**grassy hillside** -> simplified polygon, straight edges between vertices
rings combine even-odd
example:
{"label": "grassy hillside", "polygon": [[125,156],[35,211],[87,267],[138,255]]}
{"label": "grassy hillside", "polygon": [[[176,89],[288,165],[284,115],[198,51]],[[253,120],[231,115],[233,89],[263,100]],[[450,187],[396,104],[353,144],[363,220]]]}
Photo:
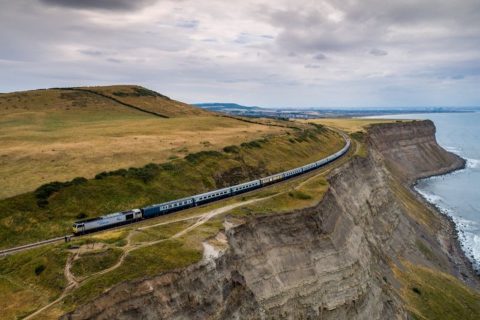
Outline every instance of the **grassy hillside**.
{"label": "grassy hillside", "polygon": [[436,320],[457,319],[472,320],[480,318],[480,294],[469,288],[463,284],[457,279],[450,275],[437,270],[405,262],[404,270],[395,269],[396,275],[400,280],[403,286],[401,292],[402,296],[406,302],[413,319],[422,320]]}
{"label": "grassy hillside", "polygon": [[88,180],[79,178],[67,183],[53,183],[42,187],[33,192],[27,193],[6,199],[0,200],[0,247],[7,247],[69,233],[71,222],[80,218],[96,216],[111,212],[153,204],[245,181],[250,179],[295,167],[323,157],[341,148],[344,142],[340,135],[332,131],[313,126],[309,129],[301,130],[281,136],[259,139],[246,143],[225,147],[223,151],[204,151],[187,155],[184,159],[178,159],[162,164],[151,164],[138,168],[123,169],[97,174],[94,179]]}
{"label": "grassy hillside", "polygon": [[144,89],[148,93],[156,96],[138,96],[133,95],[140,87],[118,86],[89,88],[106,94],[110,94],[126,92],[127,96],[121,95],[116,97],[145,107],[146,104],[154,105],[157,112],[164,112],[164,102],[183,115],[179,117],[164,118],[130,108],[102,96],[83,91],[57,90],[40,90],[0,95],[0,193],[0,198],[5,198],[33,190],[45,183],[53,181],[67,181],[79,176],[87,178],[92,178],[101,171],[140,166],[153,162],[158,163],[204,150],[220,150],[225,146],[285,133],[288,129],[275,126],[270,123],[264,125],[218,116],[195,108],[163,97]]}
{"label": "grassy hillside", "polygon": [[168,97],[151,90],[138,86],[117,85],[117,86],[88,87],[76,88],[76,91],[80,90],[84,92],[93,92],[106,97],[109,97],[120,102],[140,108],[147,111],[155,113],[162,116],[170,118],[175,117],[179,117],[200,116],[211,115],[211,112],[171,99]]}

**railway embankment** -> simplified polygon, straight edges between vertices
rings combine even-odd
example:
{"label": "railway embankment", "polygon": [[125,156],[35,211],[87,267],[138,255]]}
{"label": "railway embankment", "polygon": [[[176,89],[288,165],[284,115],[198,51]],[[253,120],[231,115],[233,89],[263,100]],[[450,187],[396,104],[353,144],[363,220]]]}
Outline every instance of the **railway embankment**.
{"label": "railway embankment", "polygon": [[311,207],[280,214],[251,215],[242,218],[226,216],[223,230],[210,241],[201,261],[188,267],[146,278],[121,283],[90,302],[65,315],[64,319],[164,319],[181,318],[204,319],[381,319],[436,318],[454,311],[457,318],[474,319],[480,316],[479,281],[460,249],[454,235],[451,222],[426,203],[410,187],[417,179],[461,168],[464,164],[463,160],[441,148],[435,140],[435,127],[431,121],[385,124],[372,126],[363,137],[367,150],[328,174],[329,189],[319,203]]}

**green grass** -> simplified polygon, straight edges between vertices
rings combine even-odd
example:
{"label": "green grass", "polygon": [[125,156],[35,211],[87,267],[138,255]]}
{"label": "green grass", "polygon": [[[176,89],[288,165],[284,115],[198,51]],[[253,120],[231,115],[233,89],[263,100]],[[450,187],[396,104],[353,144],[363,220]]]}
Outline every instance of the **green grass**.
{"label": "green grass", "polygon": [[94,277],[88,280],[79,288],[66,298],[64,308],[69,309],[73,306],[81,304],[91,299],[117,283],[146,276],[156,275],[163,271],[172,270],[172,269],[185,267],[200,260],[202,256],[201,250],[188,247],[180,240],[167,240],[154,245],[139,249],[132,252],[126,257],[124,263],[118,268],[99,277]]}
{"label": "green grass", "polygon": [[240,152],[234,154],[222,152],[202,153],[193,157],[194,161],[181,159],[172,161],[164,165],[154,165],[148,172],[149,176],[146,180],[137,168],[132,174],[122,175],[109,175],[99,179],[92,179],[80,184],[73,184],[60,189],[47,197],[48,204],[42,207],[38,206],[38,199],[35,193],[28,193],[6,199],[0,200],[0,248],[10,247],[69,233],[71,224],[80,216],[92,217],[129,208],[135,208],[195,194],[201,192],[249,180],[260,176],[285,170],[319,159],[341,148],[343,141],[336,133],[330,131],[312,132],[306,139],[304,131],[298,133],[304,141],[291,144],[286,136],[272,137],[262,143],[260,148],[239,147]]}
{"label": "green grass", "polygon": [[120,249],[107,248],[98,251],[90,252],[85,253],[80,255],[78,259],[74,261],[71,270],[75,276],[82,277],[90,275],[108,268],[114,265],[118,260],[122,252]]}
{"label": "green grass", "polygon": [[63,268],[67,258],[67,253],[63,246],[48,246],[18,253],[0,259],[0,319],[14,319],[25,316],[56,298],[60,295],[66,284],[63,273]]}
{"label": "green grass", "polygon": [[281,193],[263,201],[240,207],[235,209],[230,212],[231,215],[243,216],[260,215],[275,213],[290,212],[297,209],[313,206],[320,202],[328,188],[328,183],[323,175],[318,175],[305,180],[303,184],[298,188],[298,182],[294,181],[278,187],[277,188]]}
{"label": "green grass", "polygon": [[398,270],[396,272],[402,283],[402,296],[406,300],[408,309],[416,319],[442,320],[455,319],[469,320],[480,319],[480,294],[467,287],[457,279],[450,275],[435,270],[420,266],[415,266],[406,262],[406,270],[402,272]]}
{"label": "green grass", "polygon": [[194,219],[190,220],[171,223],[154,227],[137,230],[135,235],[131,239],[133,243],[138,243],[154,241],[168,238],[186,228],[194,223]]}

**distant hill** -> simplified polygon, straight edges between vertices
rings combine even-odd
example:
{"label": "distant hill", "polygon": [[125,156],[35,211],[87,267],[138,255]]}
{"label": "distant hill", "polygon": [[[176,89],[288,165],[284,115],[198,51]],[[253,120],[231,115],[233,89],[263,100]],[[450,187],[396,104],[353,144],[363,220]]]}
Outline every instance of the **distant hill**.
{"label": "distant hill", "polygon": [[0,94],[0,111],[19,111],[64,110],[74,110],[121,111],[121,109],[128,111],[135,110],[152,114],[165,118],[192,116],[201,116],[212,115],[208,111],[175,100],[154,91],[139,86],[127,85],[119,85],[115,86],[82,87],[74,88],[57,88]]}
{"label": "distant hill", "polygon": [[198,104],[194,104],[194,105],[203,109],[218,111],[231,110],[229,111],[235,110],[239,110],[252,111],[260,109],[264,109],[256,106],[245,106],[234,103],[196,103]]}

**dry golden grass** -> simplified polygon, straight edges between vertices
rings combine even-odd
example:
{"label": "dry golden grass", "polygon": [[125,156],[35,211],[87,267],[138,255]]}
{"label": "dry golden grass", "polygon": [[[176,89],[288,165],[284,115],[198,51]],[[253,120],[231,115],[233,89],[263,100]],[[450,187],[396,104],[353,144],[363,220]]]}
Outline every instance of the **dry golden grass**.
{"label": "dry golden grass", "polygon": [[111,97],[122,102],[136,106],[145,110],[158,113],[168,117],[178,117],[203,116],[211,114],[211,112],[174,100],[144,88],[138,86],[126,85],[117,85],[113,86],[91,87],[78,88],[78,89],[93,91],[106,96]]}
{"label": "dry golden grass", "polygon": [[360,131],[365,132],[367,127],[373,124],[386,123],[393,123],[399,120],[378,119],[352,118],[321,118],[323,119],[302,120],[299,122],[307,122],[320,124],[336,128],[351,133]]}
{"label": "dry golden grass", "polygon": [[22,93],[7,94],[0,96],[0,193],[0,199],[30,191],[45,183],[57,180],[64,181],[79,176],[90,178],[99,172],[144,165],[151,162],[158,163],[199,151],[220,149],[226,146],[286,132],[286,128],[254,124],[218,116],[204,112],[204,116],[168,118],[164,119],[126,107],[102,97],[89,93],[54,90],[39,90]]}

